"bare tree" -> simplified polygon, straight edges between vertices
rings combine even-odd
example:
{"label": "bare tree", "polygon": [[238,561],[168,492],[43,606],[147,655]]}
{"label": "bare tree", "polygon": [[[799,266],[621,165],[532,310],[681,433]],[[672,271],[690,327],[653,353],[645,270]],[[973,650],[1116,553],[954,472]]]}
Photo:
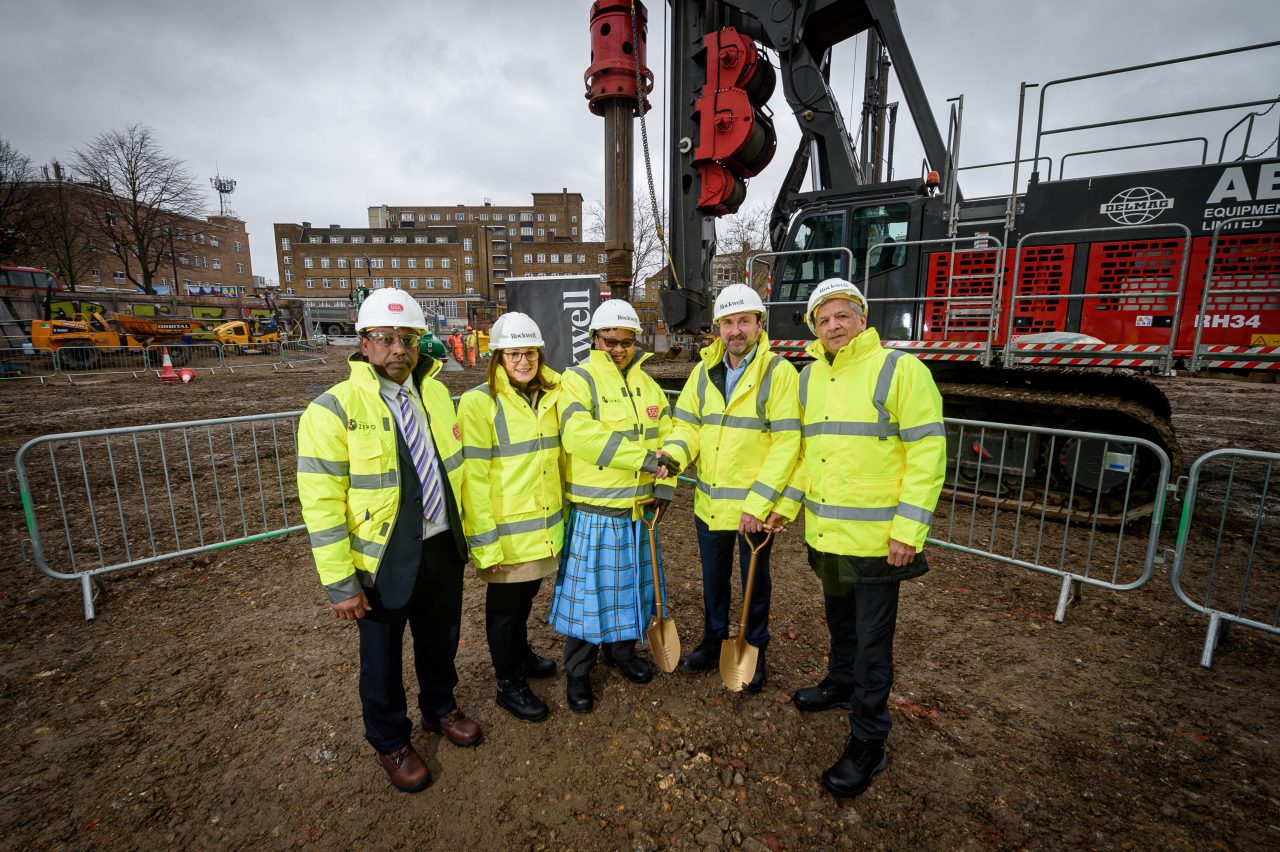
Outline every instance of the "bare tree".
{"label": "bare tree", "polygon": [[[769,242],[769,223],[773,202],[769,201],[740,209],[736,212],[717,220],[717,253],[729,265],[734,281],[746,281],[748,271],[752,272],[755,278],[767,278],[769,266],[763,266],[758,262],[753,270],[748,270],[748,263],[751,255],[764,251]],[[762,290],[761,286],[757,286],[756,290]]]}
{"label": "bare tree", "polygon": [[30,235],[36,213],[30,190],[33,173],[30,159],[15,148],[5,138],[0,138],[0,261],[13,261],[24,259],[30,248]]}
{"label": "bare tree", "polygon": [[74,167],[80,178],[95,186],[101,193],[90,208],[98,234],[106,249],[121,261],[127,278],[146,293],[155,294],[153,278],[162,264],[173,263],[171,255],[179,249],[174,240],[189,240],[201,231],[199,224],[204,214],[204,198],[194,178],[182,161],[166,153],[154,138],[153,131],[145,125],[133,124],[120,131],[108,131],[100,134],[85,147],[74,152]]}
{"label": "bare tree", "polygon": [[39,183],[35,194],[39,201],[39,215],[32,230],[31,246],[33,253],[43,258],[43,262],[55,273],[64,287],[74,291],[80,285],[87,282],[97,256],[97,246],[92,208],[98,192],[69,180],[60,164],[55,161],[50,168],[46,166],[46,179]]}
{"label": "bare tree", "polygon": [[[654,219],[652,205],[646,200],[638,200],[634,203],[633,216],[633,244],[632,283],[642,283],[666,264],[665,254]],[[593,241],[604,241],[604,207],[598,200],[588,205],[584,213],[584,238]],[[659,212],[665,235],[666,219],[666,209],[660,207]]]}

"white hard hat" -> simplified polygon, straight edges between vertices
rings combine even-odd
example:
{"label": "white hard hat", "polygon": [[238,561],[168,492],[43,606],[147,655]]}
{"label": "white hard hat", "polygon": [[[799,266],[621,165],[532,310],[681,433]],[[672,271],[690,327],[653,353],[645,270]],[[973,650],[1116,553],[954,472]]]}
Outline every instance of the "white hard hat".
{"label": "white hard hat", "polygon": [[867,312],[867,303],[865,297],[857,286],[848,281],[838,278],[829,278],[818,284],[809,297],[804,318],[806,323],[812,332],[816,334],[814,315],[820,305],[832,298],[842,298],[847,299],[855,303],[865,316]]}
{"label": "white hard hat", "polygon": [[535,347],[540,348],[545,345],[540,329],[534,320],[526,314],[518,312],[509,312],[497,318],[490,331],[489,349],[493,350],[523,347]]}
{"label": "white hard hat", "polygon": [[601,303],[592,314],[589,330],[593,332],[609,328],[622,328],[634,330],[637,334],[643,331],[638,316],[634,308],[626,301],[619,299],[609,299]]}
{"label": "white hard hat", "polygon": [[417,301],[405,291],[389,288],[376,290],[367,297],[360,307],[355,328],[358,333],[368,328],[387,327],[400,327],[427,331],[427,325],[423,312]]}
{"label": "white hard hat", "polygon": [[726,286],[715,300],[713,320],[717,322],[728,315],[745,312],[754,312],[759,314],[763,317],[765,310],[763,303],[756,291],[747,285],[738,283]]}

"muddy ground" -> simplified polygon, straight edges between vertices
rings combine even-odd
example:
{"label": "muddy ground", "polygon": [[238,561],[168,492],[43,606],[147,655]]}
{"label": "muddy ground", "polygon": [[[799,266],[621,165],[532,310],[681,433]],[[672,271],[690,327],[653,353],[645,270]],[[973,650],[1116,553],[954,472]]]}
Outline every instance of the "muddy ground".
{"label": "muddy ground", "polygon": [[[0,517],[10,556],[0,568],[0,719],[0,846],[8,848],[525,848],[624,849],[691,848],[1279,848],[1280,828],[1280,640],[1239,629],[1218,649],[1212,670],[1197,665],[1206,620],[1176,602],[1163,571],[1136,593],[1088,592],[1055,624],[1056,580],[977,557],[938,550],[930,574],[904,587],[899,622],[889,768],[862,798],[842,805],[821,792],[817,777],[838,755],[848,730],[842,713],[802,714],[788,702],[792,691],[822,677],[827,639],[818,584],[805,565],[799,527],[775,548],[770,680],[759,696],[728,694],[715,675],[661,675],[639,687],[608,670],[596,671],[597,711],[582,717],[566,710],[563,675],[534,684],[553,709],[545,723],[521,724],[497,708],[482,627],[483,587],[468,578],[458,700],[486,729],[482,746],[462,750],[417,729],[413,738],[437,777],[427,792],[409,797],[390,788],[363,740],[356,690],[355,628],[332,620],[301,535],[130,570],[112,578],[95,622],[84,622],[76,585],[44,578],[22,557],[23,519],[16,495],[8,497]],[[161,386],[153,380],[87,379],[73,385],[0,382],[1,447],[8,467],[22,441],[53,432],[296,409],[346,373],[339,356],[326,365],[201,377],[192,387]],[[1220,446],[1276,450],[1280,386],[1180,378],[1166,381],[1187,459]],[[686,649],[700,639],[701,598],[688,488],[664,525],[672,608]],[[549,588],[536,604],[532,637],[541,653],[558,657],[562,642],[546,625]],[[1275,541],[1265,541],[1256,570],[1276,575]],[[446,375],[457,390],[479,382],[479,370]]]}

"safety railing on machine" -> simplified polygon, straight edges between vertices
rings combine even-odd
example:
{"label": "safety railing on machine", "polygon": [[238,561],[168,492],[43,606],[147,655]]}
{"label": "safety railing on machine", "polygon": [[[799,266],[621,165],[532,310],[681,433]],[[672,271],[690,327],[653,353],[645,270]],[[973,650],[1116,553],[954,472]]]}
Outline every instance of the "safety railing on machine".
{"label": "safety railing on machine", "polygon": [[[1203,343],[1203,332],[1209,320],[1209,309],[1216,299],[1224,296],[1235,297],[1228,301],[1238,303],[1248,301],[1250,317],[1275,316],[1280,312],[1280,279],[1271,276],[1270,280],[1251,276],[1245,281],[1238,281],[1233,272],[1222,272],[1220,262],[1225,255],[1234,258],[1244,255],[1252,266],[1273,270],[1280,267],[1280,242],[1274,234],[1260,235],[1253,245],[1233,246],[1224,252],[1221,243],[1222,230],[1253,223],[1280,222],[1280,215],[1256,217],[1237,217],[1218,221],[1213,231],[1205,281],[1195,323],[1195,334],[1191,370],[1196,371],[1208,368],[1257,370],[1262,369],[1280,369],[1280,345],[1235,346]],[[1244,323],[1250,322],[1243,312],[1220,316]]]}

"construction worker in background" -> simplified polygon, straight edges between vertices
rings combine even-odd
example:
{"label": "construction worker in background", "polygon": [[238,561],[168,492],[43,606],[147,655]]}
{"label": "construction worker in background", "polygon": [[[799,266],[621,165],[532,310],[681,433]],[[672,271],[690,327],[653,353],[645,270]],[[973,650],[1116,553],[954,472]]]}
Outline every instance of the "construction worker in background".
{"label": "construction worker in background", "polygon": [[[695,525],[701,561],[704,604],[704,625],[701,643],[679,661],[684,671],[701,672],[718,667],[722,642],[728,638],[734,546],[738,544],[741,581],[744,587],[751,553],[744,535],[762,536],[767,530],[765,523],[790,480],[801,446],[797,371],[785,359],[771,351],[768,336],[763,333],[764,306],[758,294],[745,284],[727,285],[715,301],[713,320],[718,326],[719,339],[701,351],[701,362],[689,377],[675,406],[673,430],[662,449],[681,469],[696,461],[698,474],[695,497]],[[768,626],[772,585],[768,566],[772,539],[759,552],[745,641],[759,649],[755,674],[745,689],[758,693],[767,679],[766,651],[770,637]]]}
{"label": "construction worker in background", "polygon": [[819,711],[838,706],[849,709],[851,735],[840,758],[821,776],[822,785],[839,797],[859,796],[886,765],[885,741],[892,725],[887,705],[893,678],[892,650],[901,581],[920,576],[929,570],[922,550],[945,477],[946,442],[940,394],[928,369],[914,355],[882,347],[877,331],[867,326],[867,301],[855,285],[834,277],[821,282],[808,299],[805,321],[818,338],[806,350],[815,360],[801,372],[799,390],[803,436],[802,454],[790,487],[769,522],[776,526],[795,516],[802,493],[809,563],[822,582],[830,637],[828,675],[816,686],[797,690],[792,701],[803,711]]}
{"label": "construction worker in background", "polygon": [[464,365],[463,344],[462,337],[456,329],[450,335],[451,348],[455,359],[460,367]]}
{"label": "construction worker in background", "polygon": [[350,378],[328,389],[305,409],[299,425],[297,470],[299,498],[316,566],[335,618],[357,621],[360,641],[359,689],[366,737],[394,786],[413,793],[428,786],[432,774],[413,748],[402,674],[403,633],[407,624],[412,631],[422,725],[463,747],[481,739],[480,727],[460,710],[453,694],[458,678],[454,660],[459,641],[466,548],[459,509],[464,489],[460,433],[449,391],[434,377],[442,365],[429,358],[419,360],[419,341],[427,325],[417,301],[401,290],[378,289],[363,302],[356,317],[361,351],[349,359]]}
{"label": "construction worker in background", "polygon": [[563,479],[561,474],[558,408],[560,377],[543,362],[543,337],[537,324],[524,313],[508,312],[493,324],[487,382],[463,394],[459,403],[466,483],[465,526],[473,564],[486,584],[485,624],[489,648],[497,682],[496,703],[522,721],[539,722],[549,714],[548,705],[529,688],[528,679],[554,675],[555,663],[536,654],[528,640],[527,621],[543,578],[556,574],[563,542]]}
{"label": "construction worker in background", "polygon": [[551,608],[550,625],[566,637],[564,659],[568,707],[575,712],[590,712],[595,705],[589,676],[602,644],[605,662],[635,684],[648,682],[652,676],[650,665],[636,654],[635,641],[642,636],[654,608],[655,593],[649,559],[661,556],[649,553],[647,534],[642,528],[640,503],[655,499],[661,512],[673,497],[676,471],[661,462],[656,452],[671,429],[670,411],[661,387],[639,368],[649,353],[636,354],[635,343],[642,326],[633,307],[621,299],[609,299],[594,311],[589,326],[594,347],[586,361],[564,372],[560,400],[561,441],[566,455],[565,493],[569,504],[564,550]]}
{"label": "construction worker in background", "polygon": [[473,327],[468,326],[465,338],[465,348],[467,356],[467,365],[473,367],[477,365],[478,345],[478,337],[477,333]]}

